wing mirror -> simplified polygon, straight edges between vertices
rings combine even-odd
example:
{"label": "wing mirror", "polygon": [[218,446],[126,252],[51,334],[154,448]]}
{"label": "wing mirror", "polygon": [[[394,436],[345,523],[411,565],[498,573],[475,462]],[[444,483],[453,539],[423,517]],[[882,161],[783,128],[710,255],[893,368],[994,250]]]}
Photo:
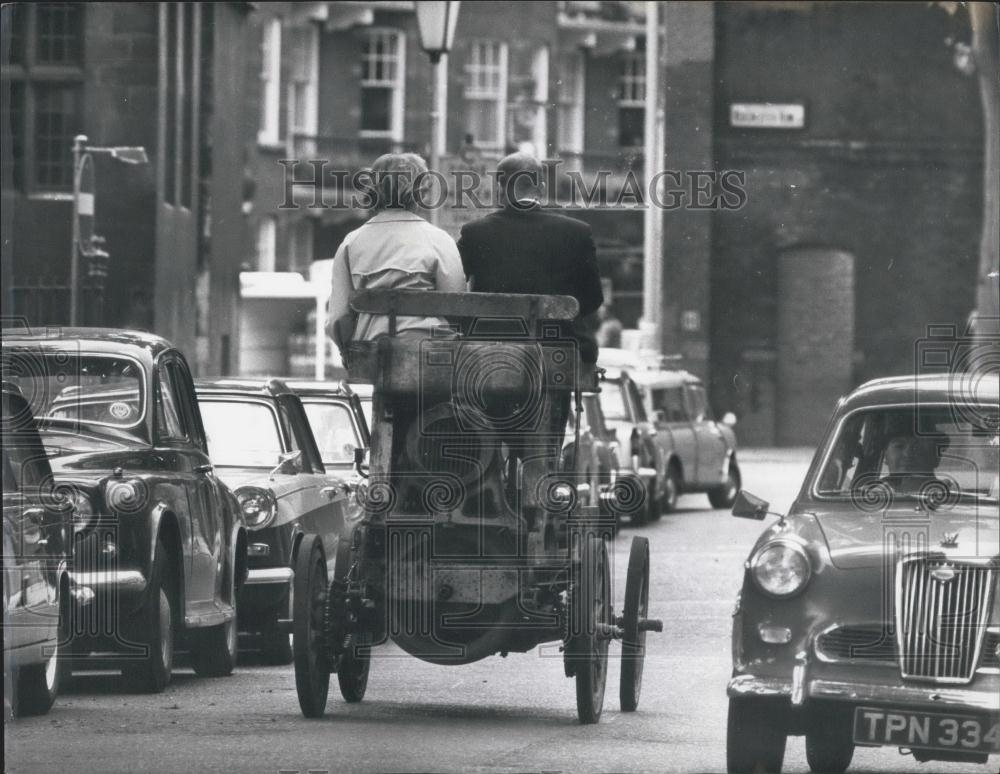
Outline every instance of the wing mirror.
{"label": "wing mirror", "polygon": [[731,512],[733,516],[758,520],[763,520],[769,513],[769,503],[761,498],[741,490],[738,493]]}
{"label": "wing mirror", "polygon": [[277,474],[294,474],[298,472],[298,463],[302,456],[302,450],[279,453],[278,464],[269,475],[272,477]]}
{"label": "wing mirror", "polygon": [[364,447],[354,447],[354,468],[358,475],[364,478],[369,478],[369,469],[364,464],[367,453],[368,450]]}
{"label": "wing mirror", "polygon": [[737,424],[737,419],[736,415],[732,412],[726,412],[721,419],[721,423],[729,427],[733,427]]}

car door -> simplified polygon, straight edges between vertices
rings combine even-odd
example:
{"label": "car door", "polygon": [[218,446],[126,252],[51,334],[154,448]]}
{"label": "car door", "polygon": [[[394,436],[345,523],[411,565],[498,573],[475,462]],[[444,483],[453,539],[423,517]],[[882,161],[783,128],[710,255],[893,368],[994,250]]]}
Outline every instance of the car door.
{"label": "car door", "polygon": [[194,421],[191,407],[187,403],[190,388],[189,378],[185,380],[187,369],[175,353],[168,353],[160,358],[157,368],[157,399],[162,411],[161,443],[169,455],[171,463],[170,467],[186,494],[187,512],[175,514],[182,523],[181,529],[188,534],[187,548],[189,567],[186,578],[185,592],[187,605],[210,602],[214,598],[220,538],[219,518],[213,505],[212,467],[209,458],[199,444],[203,436],[200,432],[200,424]]}
{"label": "car door", "polygon": [[650,395],[657,433],[667,451],[672,451],[680,461],[685,482],[691,483],[697,481],[697,444],[694,428],[689,417],[682,384],[666,386],[654,386],[650,388]]}
{"label": "car door", "polygon": [[[367,448],[369,436],[358,397],[354,395],[351,400],[308,397],[302,398],[301,402],[319,450],[321,459],[328,475],[333,475],[343,479],[354,491],[364,481],[354,468],[354,448]],[[362,514],[359,498],[347,497],[344,506],[344,516],[349,519],[356,519]]]}
{"label": "car door", "polygon": [[711,415],[704,386],[699,383],[687,383],[684,388],[687,407],[696,439],[698,464],[697,473],[697,481],[700,486],[707,487],[721,483],[725,472],[726,443],[721,430]]}

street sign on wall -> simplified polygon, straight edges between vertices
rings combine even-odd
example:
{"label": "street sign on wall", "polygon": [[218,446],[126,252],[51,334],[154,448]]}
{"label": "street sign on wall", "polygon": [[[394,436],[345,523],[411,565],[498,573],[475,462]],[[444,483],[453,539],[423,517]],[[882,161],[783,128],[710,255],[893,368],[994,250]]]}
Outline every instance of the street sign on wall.
{"label": "street sign on wall", "polygon": [[800,104],[758,103],[731,103],[730,108],[730,125],[734,127],[749,128],[799,129],[804,128],[804,105]]}

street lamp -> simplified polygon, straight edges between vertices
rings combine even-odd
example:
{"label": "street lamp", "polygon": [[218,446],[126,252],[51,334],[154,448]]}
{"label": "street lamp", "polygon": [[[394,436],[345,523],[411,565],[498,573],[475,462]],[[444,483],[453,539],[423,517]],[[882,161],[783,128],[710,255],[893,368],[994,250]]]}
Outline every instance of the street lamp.
{"label": "street lamp", "polygon": [[[439,154],[440,112],[439,108],[440,90],[440,65],[441,57],[449,52],[453,42],[460,4],[459,0],[416,0],[415,10],[421,47],[428,54],[432,67],[432,101],[430,114],[431,124],[430,131],[431,139],[428,163],[431,170],[437,172],[440,161]],[[438,212],[436,207],[430,211],[431,222],[436,224],[438,220]]]}
{"label": "street lamp", "polygon": [[[70,271],[70,326],[77,326],[79,318],[79,261],[81,252],[89,256],[107,259],[107,255],[101,248],[104,239],[92,234],[92,225],[95,214],[94,200],[95,194],[92,156],[96,154],[107,155],[121,163],[136,165],[149,163],[144,147],[134,146],[97,147],[87,145],[88,137],[81,134],[74,137],[73,154],[73,184]],[[89,231],[85,240],[81,239],[81,216],[91,219]],[[84,190],[83,180],[86,175],[88,179],[88,190]],[[106,264],[99,267],[106,276]]]}

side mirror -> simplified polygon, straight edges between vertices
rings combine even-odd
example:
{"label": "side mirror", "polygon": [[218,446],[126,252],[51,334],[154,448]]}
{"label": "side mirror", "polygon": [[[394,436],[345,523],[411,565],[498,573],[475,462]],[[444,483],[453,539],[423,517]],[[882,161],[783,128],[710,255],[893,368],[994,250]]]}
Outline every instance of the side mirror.
{"label": "side mirror", "polygon": [[736,415],[732,412],[726,412],[721,419],[721,423],[729,427],[733,427],[737,424],[737,419]]}
{"label": "side mirror", "polygon": [[768,513],[769,503],[761,498],[741,490],[738,493],[731,512],[733,516],[758,520],[763,520]]}
{"label": "side mirror", "polygon": [[354,468],[358,475],[365,478],[369,477],[369,472],[364,466],[365,459],[368,451],[365,447],[354,447]]}
{"label": "side mirror", "polygon": [[293,474],[297,472],[297,464],[303,455],[301,450],[279,453],[278,463],[276,467],[271,471],[270,476],[280,473],[283,474]]}

